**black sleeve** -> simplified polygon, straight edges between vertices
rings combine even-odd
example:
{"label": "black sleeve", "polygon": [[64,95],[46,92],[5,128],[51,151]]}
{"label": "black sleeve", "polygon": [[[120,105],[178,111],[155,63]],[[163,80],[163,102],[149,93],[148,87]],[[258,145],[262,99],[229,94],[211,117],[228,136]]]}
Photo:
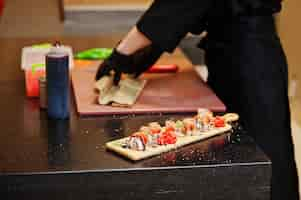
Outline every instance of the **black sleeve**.
{"label": "black sleeve", "polygon": [[164,50],[169,52],[173,51],[180,41],[186,34],[192,30],[195,30],[196,27],[202,19],[207,13],[213,1],[214,0],[155,0],[149,9],[145,12],[136,25],[139,31],[141,32],[156,45],[160,47]]}

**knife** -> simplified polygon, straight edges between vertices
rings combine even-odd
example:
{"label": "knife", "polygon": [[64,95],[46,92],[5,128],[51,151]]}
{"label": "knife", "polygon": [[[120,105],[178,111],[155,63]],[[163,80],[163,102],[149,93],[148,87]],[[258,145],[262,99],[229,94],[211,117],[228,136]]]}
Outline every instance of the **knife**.
{"label": "knife", "polygon": [[168,64],[166,65],[155,65],[150,68],[147,72],[148,73],[176,73],[178,71],[179,67],[175,64]]}

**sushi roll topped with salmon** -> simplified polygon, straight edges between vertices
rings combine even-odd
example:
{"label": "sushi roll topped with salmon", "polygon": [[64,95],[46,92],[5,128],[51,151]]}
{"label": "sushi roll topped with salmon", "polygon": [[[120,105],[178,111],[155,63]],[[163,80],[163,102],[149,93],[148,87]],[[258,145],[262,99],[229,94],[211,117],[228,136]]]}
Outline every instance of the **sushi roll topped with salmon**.
{"label": "sushi roll topped with salmon", "polygon": [[146,134],[142,132],[137,132],[133,134],[132,134],[126,142],[125,147],[130,149],[140,151],[144,151],[146,150],[146,146],[148,142],[148,138]]}
{"label": "sushi roll topped with salmon", "polygon": [[234,113],[229,113],[223,116],[214,116],[210,110],[206,109],[199,109],[196,116],[175,121],[171,120],[166,120],[164,126],[162,126],[157,122],[151,122],[146,126],[142,126],[139,131],[132,134],[126,141],[123,146],[130,149],[138,151],[144,151],[148,148],[155,148],[159,146],[166,145],[174,144],[182,137],[196,136],[202,134],[206,134],[206,132],[216,129],[225,127],[227,123],[230,123],[239,119],[238,115]]}
{"label": "sushi roll topped with salmon", "polygon": [[193,135],[195,134],[197,130],[196,123],[194,118],[186,118],[183,120],[184,130],[185,130],[184,133],[186,135]]}
{"label": "sushi roll topped with salmon", "polygon": [[196,126],[199,131],[203,132],[211,130],[214,126],[214,118],[213,114],[210,110],[201,108],[203,109],[198,109],[198,113],[196,117],[195,115],[195,120]]}

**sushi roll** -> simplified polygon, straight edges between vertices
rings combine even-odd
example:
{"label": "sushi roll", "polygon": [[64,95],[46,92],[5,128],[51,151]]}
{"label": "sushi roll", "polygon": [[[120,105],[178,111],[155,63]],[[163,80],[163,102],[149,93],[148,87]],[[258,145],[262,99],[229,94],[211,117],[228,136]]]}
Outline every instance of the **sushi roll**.
{"label": "sushi roll", "polygon": [[149,131],[148,137],[149,141],[149,145],[152,147],[156,147],[158,145],[157,141],[163,129],[160,124],[156,122],[153,122],[148,125]]}
{"label": "sushi roll", "polygon": [[140,132],[143,132],[147,137],[148,141],[147,146],[155,147],[156,145],[156,139],[152,133],[151,135],[151,130],[149,126],[143,126],[140,128]]}
{"label": "sushi roll", "polygon": [[147,135],[141,132],[137,132],[133,134],[132,134],[126,142],[126,148],[127,148],[138,151],[144,151],[146,150],[146,146],[148,142],[148,138]]}
{"label": "sushi roll", "polygon": [[194,118],[187,118],[183,120],[184,128],[185,129],[184,134],[187,135],[194,135],[196,130],[196,123]]}
{"label": "sushi roll", "polygon": [[199,109],[198,112],[197,116],[195,117],[195,121],[197,130],[201,132],[205,132],[211,130],[214,126],[214,117],[212,112],[207,109]]}
{"label": "sushi roll", "polygon": [[139,130],[141,132],[145,133],[146,134],[150,134],[150,127],[146,126],[142,126]]}
{"label": "sushi roll", "polygon": [[180,137],[186,136],[185,135],[185,127],[183,121],[178,120],[178,121],[175,122],[175,134]]}
{"label": "sushi roll", "polygon": [[157,122],[153,122],[148,124],[150,125],[148,126],[150,130],[150,134],[159,134],[160,133],[162,128],[160,124]]}
{"label": "sushi roll", "polygon": [[174,132],[177,136],[184,136],[184,126],[182,122],[178,120],[177,122],[169,120],[167,122],[166,120],[165,127],[166,131],[170,131]]}

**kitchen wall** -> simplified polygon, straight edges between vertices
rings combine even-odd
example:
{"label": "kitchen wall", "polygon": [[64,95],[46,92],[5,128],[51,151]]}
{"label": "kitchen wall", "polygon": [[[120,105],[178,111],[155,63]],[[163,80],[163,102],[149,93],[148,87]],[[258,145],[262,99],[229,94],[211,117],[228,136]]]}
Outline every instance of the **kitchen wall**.
{"label": "kitchen wall", "polygon": [[[300,27],[301,14],[300,10],[301,4],[301,0],[284,0],[283,6],[283,10],[277,18],[277,23],[280,36],[288,59],[289,69],[290,91],[289,90],[291,108],[292,118],[292,128],[293,136],[295,147],[295,155],[297,163],[299,174],[299,181],[301,182],[301,53],[300,49],[301,43],[301,25]],[[300,191],[301,191],[301,184],[300,183]]]}
{"label": "kitchen wall", "polygon": [[301,97],[301,53],[300,49],[301,45],[301,25],[300,27],[301,14],[300,10],[301,4],[301,0],[284,0],[283,5],[283,10],[279,16],[277,17],[278,21],[278,28],[279,32],[285,51],[287,55],[289,66],[289,74],[291,82],[291,89],[294,90],[291,95],[295,95],[296,96]]}

